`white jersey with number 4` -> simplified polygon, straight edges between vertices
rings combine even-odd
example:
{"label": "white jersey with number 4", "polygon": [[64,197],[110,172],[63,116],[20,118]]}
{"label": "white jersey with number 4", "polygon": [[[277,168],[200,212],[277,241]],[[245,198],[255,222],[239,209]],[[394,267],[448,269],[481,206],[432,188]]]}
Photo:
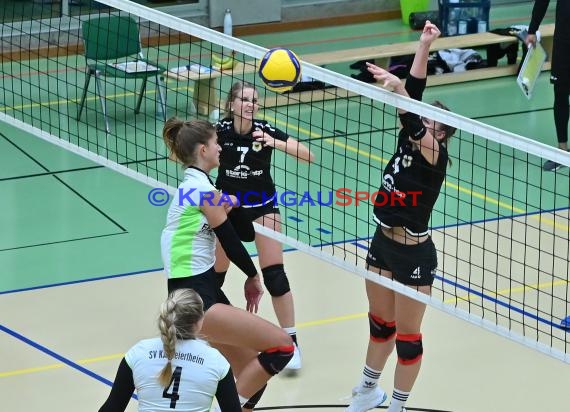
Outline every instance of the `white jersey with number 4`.
{"label": "white jersey with number 4", "polygon": [[161,339],[159,337],[140,341],[127,352],[125,359],[132,371],[135,386],[139,402],[139,412],[159,412],[168,411],[191,412],[204,412],[209,411],[220,380],[226,376],[230,367],[228,362],[219,351],[209,346],[206,342],[199,340],[187,340],[178,342],[174,358],[171,363],[173,374],[169,386],[165,388],[160,385],[158,378],[160,372],[167,362]]}

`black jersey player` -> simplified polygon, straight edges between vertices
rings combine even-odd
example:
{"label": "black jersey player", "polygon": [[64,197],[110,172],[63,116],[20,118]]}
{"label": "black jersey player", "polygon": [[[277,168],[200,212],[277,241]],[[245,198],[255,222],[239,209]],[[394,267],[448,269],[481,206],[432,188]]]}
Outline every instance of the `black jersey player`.
{"label": "black jersey player", "polygon": [[[218,142],[222,149],[216,187],[225,193],[236,196],[241,203],[242,216],[280,233],[281,227],[280,213],[274,199],[277,195],[271,172],[272,150],[280,150],[302,161],[311,162],[315,157],[307,147],[266,121],[256,118],[259,108],[257,91],[253,85],[237,81],[231,88],[228,94],[225,117],[217,123]],[[264,283],[271,296],[274,309],[279,323],[292,337],[295,343],[295,354],[287,366],[288,370],[298,370],[301,366],[301,358],[297,344],[293,298],[287,277],[284,269],[282,247],[278,241],[260,234],[255,234],[255,241]],[[230,262],[221,248],[216,249],[216,271],[222,283]]]}
{"label": "black jersey player", "polygon": [[[428,222],[445,177],[448,163],[447,142],[456,130],[446,125],[398,108],[401,126],[395,152],[383,172],[379,194],[382,198],[376,199],[374,211],[374,217],[377,227],[369,249],[366,261],[368,270],[414,288],[421,293],[430,294],[437,262],[435,246],[428,232]],[[366,362],[360,384],[353,389],[353,396],[348,412],[362,412],[374,408],[386,400],[386,393],[376,384],[391,352],[396,348],[398,363],[395,371],[394,390],[388,412],[405,412],[404,405],[419,373],[423,351],[422,346],[421,324],[426,305],[367,279],[366,288],[369,304],[369,316],[370,332]],[[421,101],[426,82],[427,66],[430,45],[441,34],[436,26],[427,21],[423,30],[410,72],[404,86],[399,78],[368,62],[368,70],[387,90]],[[387,195],[396,201],[383,202]],[[441,103],[437,102],[433,105],[446,109]]]}

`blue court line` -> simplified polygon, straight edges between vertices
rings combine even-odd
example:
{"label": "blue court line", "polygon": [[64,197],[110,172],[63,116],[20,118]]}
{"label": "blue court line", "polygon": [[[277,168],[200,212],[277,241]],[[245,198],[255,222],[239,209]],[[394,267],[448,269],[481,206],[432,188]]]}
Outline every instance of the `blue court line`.
{"label": "blue court line", "polygon": [[349,242],[352,244],[362,249],[367,250],[368,250],[368,246],[363,245],[357,242]]}
{"label": "blue court line", "polygon": [[[56,359],[62,363],[74,369],[111,387],[112,387],[113,383],[107,379],[72,361],[58,354],[44,346],[31,340],[20,334],[0,324],[0,330],[23,342],[40,351]],[[133,394],[132,397],[133,399],[138,400],[137,394]]]}
{"label": "blue court line", "polygon": [[[533,319],[552,327],[568,332],[570,331],[561,324],[556,324],[546,319],[522,309],[516,307],[485,294],[482,292],[477,291],[467,286],[465,286],[451,280],[445,278],[439,275],[435,275],[436,279],[465,291],[470,294],[473,294],[482,298],[482,299],[490,301],[498,305],[512,310],[525,316]],[[368,250],[368,247],[357,242],[350,242],[354,245],[358,247],[363,249]]]}
{"label": "blue court line", "polygon": [[296,222],[303,222],[303,219],[300,219],[292,216],[288,216],[288,219],[292,220]]}
{"label": "blue court line", "polygon": [[[71,285],[84,283],[96,281],[107,280],[111,279],[144,274],[159,271],[163,271],[163,267],[143,270],[119,274],[102,276],[93,278],[84,279],[59,283],[36,286],[26,288],[16,289],[5,291],[0,291],[0,295],[7,294],[23,292],[42,289]],[[294,251],[298,249],[289,247],[283,249],[283,253]],[[257,252],[256,254],[249,255],[253,257],[257,256]]]}
{"label": "blue court line", "polygon": [[112,382],[101,376],[64,357],[56,353],[42,345],[37,343],[14,331],[0,324],[0,330],[44,353],[73,368],[105,384],[112,387]]}
{"label": "blue court line", "polygon": [[16,289],[5,291],[0,291],[0,295],[14,293],[29,291],[54,287],[71,285],[89,282],[130,276],[149,273],[163,270],[163,268],[157,268],[155,269],[151,269],[120,274],[110,275],[92,278],[58,283],[31,287],[26,288]]}
{"label": "blue court line", "polygon": [[[456,227],[460,227],[470,225],[475,225],[483,223],[505,220],[513,220],[522,217],[531,216],[543,213],[552,213],[570,210],[570,206],[563,207],[552,209],[542,210],[531,212],[516,214],[517,215],[501,216],[487,219],[483,219],[472,221],[459,222],[451,224],[431,227],[431,230],[443,230]],[[345,243],[353,243],[363,240],[367,241],[373,238],[372,236],[368,237],[359,237],[349,240],[332,241],[313,246],[314,247],[319,247],[332,246]]]}
{"label": "blue court line", "polygon": [[556,324],[551,321],[529,312],[523,309],[516,307],[480,292],[438,275],[435,275],[435,278],[445,283],[463,290],[471,294],[473,294],[498,305],[514,311],[525,316],[538,321],[556,329],[559,329],[568,332],[560,324]]}
{"label": "blue court line", "polygon": [[[130,276],[163,270],[163,268],[152,269],[121,274],[105,276],[74,281],[32,287],[0,292],[0,295],[41,289],[82,283]],[[444,225],[431,228],[434,230],[443,229],[503,220],[506,219],[514,219],[518,217],[529,216],[542,213],[551,213],[561,211],[569,210],[570,206],[560,208],[508,216],[502,216],[489,219],[482,219],[477,221],[457,223],[449,225]],[[554,323],[500,301],[492,297],[453,282],[451,284],[483,298],[491,301],[529,317],[555,327],[555,328],[567,331],[559,325],[555,325]],[[367,249],[367,247],[357,242],[364,240],[368,241],[372,237],[360,237],[353,240],[348,240],[328,242],[312,247],[320,247],[346,243],[350,243],[360,248]],[[283,250],[286,252],[295,251],[297,248],[288,248]],[[450,281],[440,277],[441,281],[450,282]],[[255,256],[258,254],[253,254],[250,256]]]}
{"label": "blue court line", "polygon": [[[0,330],[31,346],[69,366],[107,385],[112,387],[112,382],[101,376],[64,357],[12,330],[0,324]],[[444,282],[481,297],[484,299],[489,300],[504,307],[514,310],[515,312],[523,314],[523,316],[527,316],[558,329],[566,331],[566,329],[547,320],[523,310],[486,295],[481,292],[474,291],[470,288],[436,275],[436,278]],[[144,272],[133,272],[128,274],[108,276],[107,279],[112,278],[150,272],[149,270]],[[367,249],[367,247],[357,242],[351,242],[359,247]],[[85,282],[90,280],[70,282],[67,284]],[[133,393],[132,398],[138,400],[137,395]]]}
{"label": "blue court line", "polygon": [[[34,290],[81,283],[122,277],[147,273],[157,271],[161,271],[164,269],[162,268],[151,269],[121,274],[103,276],[75,281],[65,282],[12,290],[6,291],[0,291],[0,295]],[[520,217],[529,216],[542,213],[552,213],[562,211],[570,210],[570,207],[560,207],[562,208],[551,209],[508,216],[501,216],[493,218],[473,221],[456,223],[448,225],[443,225],[430,228],[436,230],[459,227],[509,219],[515,219]],[[351,240],[344,240],[327,242],[311,246],[317,248],[321,248],[327,246],[332,246],[345,243],[350,243],[362,248],[364,246],[356,244],[360,241],[369,241],[372,237],[358,237]],[[284,252],[296,251],[296,248],[286,248]],[[292,220],[298,219],[293,217],[287,217]],[[258,254],[251,254],[252,258]]]}
{"label": "blue court line", "polygon": [[328,229],[321,228],[317,228],[316,230],[322,233],[327,234],[332,234],[332,231],[326,230]]}

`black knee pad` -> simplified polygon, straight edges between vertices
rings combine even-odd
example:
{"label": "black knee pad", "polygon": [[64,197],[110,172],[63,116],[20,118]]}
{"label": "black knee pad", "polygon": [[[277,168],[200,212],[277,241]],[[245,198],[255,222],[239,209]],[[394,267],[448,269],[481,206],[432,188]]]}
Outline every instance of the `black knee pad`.
{"label": "black knee pad", "polygon": [[282,296],[290,291],[290,286],[284,268],[283,264],[277,264],[262,269],[263,279],[265,285],[267,289],[271,296],[276,297]]}
{"label": "black knee pad", "polygon": [[254,409],[264,392],[267,386],[268,385],[264,385],[261,389],[256,392],[243,406],[244,409]]}
{"label": "black knee pad", "polygon": [[370,333],[371,340],[375,342],[385,342],[393,338],[396,333],[396,326],[395,321],[389,322],[384,321],[383,319],[370,313],[368,315],[369,319]]}
{"label": "black knee pad", "polygon": [[215,272],[218,283],[218,286],[221,288],[223,285],[225,281],[225,276],[226,278],[227,271],[222,271],[224,272]]}
{"label": "black knee pad", "polygon": [[396,349],[398,357],[398,363],[405,365],[410,365],[416,363],[421,360],[423,352],[422,339],[422,334],[398,334],[396,338]]}
{"label": "black knee pad", "polygon": [[275,375],[279,373],[288,363],[293,356],[294,350],[294,344],[289,346],[284,346],[267,349],[267,350],[262,352],[258,355],[258,359],[262,367],[271,375]]}

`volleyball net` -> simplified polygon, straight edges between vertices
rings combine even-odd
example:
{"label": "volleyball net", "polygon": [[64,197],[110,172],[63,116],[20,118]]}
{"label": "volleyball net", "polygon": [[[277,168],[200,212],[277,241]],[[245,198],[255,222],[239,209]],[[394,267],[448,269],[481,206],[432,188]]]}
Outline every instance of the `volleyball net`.
{"label": "volleyball net", "polygon": [[[2,25],[0,118],[33,134],[147,184],[174,193],[184,172],[170,160],[160,134],[166,117],[216,119],[223,117],[225,97],[234,81],[246,81],[256,86],[260,96],[260,117],[302,142],[315,154],[316,161],[306,165],[276,150],[272,167],[282,219],[282,233],[276,233],[260,226],[255,229],[298,249],[444,311],[561,360],[570,363],[569,335],[561,323],[570,313],[569,301],[570,243],[569,209],[570,187],[567,169],[557,173],[541,171],[546,158],[570,167],[570,156],[533,140],[395,94],[303,61],[303,73],[321,86],[304,91],[278,94],[266,89],[255,71],[267,49],[125,0],[99,0],[99,7],[88,15],[40,18],[31,22],[7,21]],[[377,225],[372,220],[373,195],[381,184],[383,169],[394,152],[399,128],[397,107],[457,128],[448,148],[452,162],[430,222],[439,262],[433,295],[429,297],[364,270],[366,250]],[[139,40],[142,47],[136,59],[120,56],[126,50],[137,55]]]}

